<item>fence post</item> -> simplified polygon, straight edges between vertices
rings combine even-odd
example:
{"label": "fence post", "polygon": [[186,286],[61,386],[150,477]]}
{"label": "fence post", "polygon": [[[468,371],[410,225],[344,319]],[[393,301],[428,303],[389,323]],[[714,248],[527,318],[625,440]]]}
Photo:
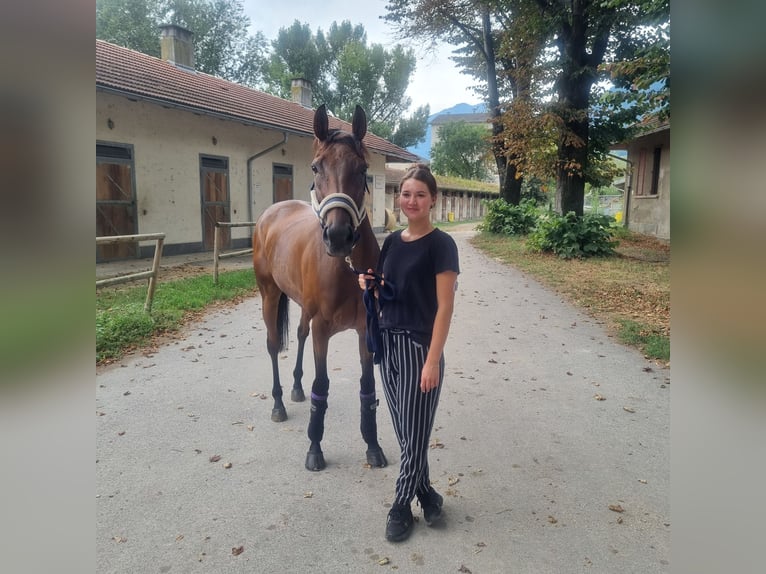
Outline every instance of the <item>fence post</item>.
{"label": "fence post", "polygon": [[156,288],[161,256],[164,245],[164,238],[158,238],[156,243],[152,266],[152,274],[149,279],[146,301],[144,307],[145,312],[150,313]]}
{"label": "fence post", "polygon": [[252,253],[252,247],[244,250],[222,253],[221,245],[222,241],[220,235],[220,228],[249,227],[255,226],[257,222],[240,222],[236,223],[230,222],[215,222],[213,262],[214,276],[214,283],[218,285],[219,273],[219,263],[220,259],[234,257]]}
{"label": "fence post", "polygon": [[150,271],[146,271],[129,274],[96,281],[96,288],[123,283],[139,279],[149,278],[146,301],[145,299],[144,311],[148,313],[151,309],[154,293],[156,289],[160,264],[164,243],[165,233],[155,233],[153,234],[142,234],[118,236],[110,236],[96,237],[96,245],[104,245],[155,240],[156,244],[152,268]]}
{"label": "fence post", "polygon": [[220,234],[220,227],[218,222],[216,222],[214,232],[214,249],[213,256],[214,264],[213,262],[214,272],[214,284],[218,285],[219,271],[219,266]]}

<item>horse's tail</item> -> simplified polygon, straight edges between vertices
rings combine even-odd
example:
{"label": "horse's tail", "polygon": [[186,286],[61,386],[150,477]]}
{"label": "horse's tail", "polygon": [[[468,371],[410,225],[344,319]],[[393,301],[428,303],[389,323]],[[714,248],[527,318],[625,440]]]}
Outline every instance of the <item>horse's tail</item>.
{"label": "horse's tail", "polygon": [[289,299],[286,294],[282,293],[279,299],[277,314],[277,331],[279,334],[279,351],[283,351],[287,349],[287,345],[289,340]]}

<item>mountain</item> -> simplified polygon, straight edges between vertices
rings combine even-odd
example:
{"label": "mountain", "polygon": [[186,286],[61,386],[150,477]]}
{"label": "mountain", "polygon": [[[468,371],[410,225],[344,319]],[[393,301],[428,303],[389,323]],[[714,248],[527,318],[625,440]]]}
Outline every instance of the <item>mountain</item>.
{"label": "mountain", "polygon": [[410,152],[419,156],[425,160],[430,162],[431,138],[431,122],[438,116],[448,114],[459,114],[486,113],[486,105],[482,103],[478,104],[471,104],[461,103],[435,113],[429,116],[426,131],[425,139],[416,145],[405,149]]}

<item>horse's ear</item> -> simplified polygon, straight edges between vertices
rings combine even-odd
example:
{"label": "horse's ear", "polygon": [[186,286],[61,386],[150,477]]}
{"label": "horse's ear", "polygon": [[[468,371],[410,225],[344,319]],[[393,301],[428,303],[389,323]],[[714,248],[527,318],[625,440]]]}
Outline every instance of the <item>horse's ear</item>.
{"label": "horse's ear", "polygon": [[361,106],[357,104],[353,115],[352,126],[353,134],[357,140],[362,141],[367,131],[367,120],[365,112]]}
{"label": "horse's ear", "polygon": [[328,119],[326,105],[324,103],[315,111],[313,127],[315,136],[321,141],[325,141],[328,136]]}

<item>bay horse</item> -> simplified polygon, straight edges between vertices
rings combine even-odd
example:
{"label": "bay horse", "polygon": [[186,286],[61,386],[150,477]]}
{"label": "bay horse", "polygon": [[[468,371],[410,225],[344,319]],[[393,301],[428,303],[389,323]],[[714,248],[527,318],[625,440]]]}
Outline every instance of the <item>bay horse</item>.
{"label": "bay horse", "polygon": [[301,314],[297,334],[298,345],[291,399],[296,402],[305,401],[302,384],[304,347],[307,336],[311,331],[316,374],[311,389],[311,407],[308,435],[310,445],[304,466],[311,471],[323,470],[326,465],[321,447],[329,387],[327,363],[328,343],[333,334],[354,328],[358,335],[361,376],[360,380],[361,434],[367,445],[366,460],[371,467],[384,467],[388,463],[378,442],[376,415],[377,404],[372,356],[366,345],[366,313],[355,271],[376,267],[380,250],[364,206],[367,189],[367,150],[362,141],[368,129],[365,111],[357,104],[352,122],[352,133],[329,129],[326,107],[322,105],[315,111],[313,123],[314,135],[312,169],[314,176],[310,203],[298,200],[287,200],[273,204],[257,219],[253,235],[253,266],[262,302],[262,312],[267,331],[267,349],[271,359],[273,381],[272,396],[274,401],[271,419],[277,423],[287,419],[278,367],[278,354],[287,345],[289,298],[300,306]]}

